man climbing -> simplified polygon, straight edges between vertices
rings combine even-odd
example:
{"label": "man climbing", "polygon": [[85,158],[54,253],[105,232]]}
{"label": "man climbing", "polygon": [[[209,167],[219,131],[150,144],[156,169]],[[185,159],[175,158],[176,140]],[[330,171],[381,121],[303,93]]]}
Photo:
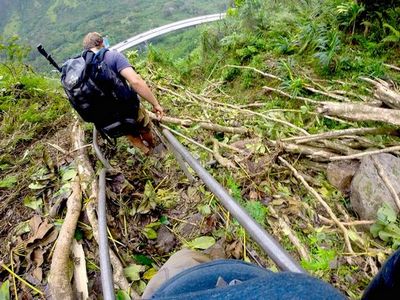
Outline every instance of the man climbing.
{"label": "man climbing", "polygon": [[[116,51],[106,51],[104,55],[104,61],[109,68],[126,80],[138,95],[139,95],[153,106],[153,112],[155,112],[159,121],[163,117],[164,113],[163,109],[146,83],[134,70],[132,66],[123,54]],[[137,129],[135,133],[128,134],[127,137],[134,146],[138,148],[146,154],[154,147],[154,138],[151,131],[151,123],[147,114],[143,106],[140,105],[136,122]],[[89,50],[95,53],[95,54],[105,48],[103,37],[97,32],[90,32],[83,38],[83,46],[85,50]]]}

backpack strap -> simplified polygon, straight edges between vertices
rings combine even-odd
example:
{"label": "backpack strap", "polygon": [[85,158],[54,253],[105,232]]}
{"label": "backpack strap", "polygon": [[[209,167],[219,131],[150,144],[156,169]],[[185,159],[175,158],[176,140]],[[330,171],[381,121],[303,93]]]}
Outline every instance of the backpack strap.
{"label": "backpack strap", "polygon": [[110,50],[106,49],[108,48],[103,48],[97,52],[94,56],[92,60],[93,62],[96,61],[100,62],[104,60],[105,53]]}

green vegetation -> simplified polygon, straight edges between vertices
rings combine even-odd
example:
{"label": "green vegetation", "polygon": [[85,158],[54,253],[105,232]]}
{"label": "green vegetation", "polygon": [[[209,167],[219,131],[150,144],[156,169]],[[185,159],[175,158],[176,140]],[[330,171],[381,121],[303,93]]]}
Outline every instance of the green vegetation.
{"label": "green vegetation", "polygon": [[[376,224],[369,231],[351,223],[359,220],[352,208],[347,194],[340,192],[327,181],[326,168],[329,158],[295,149],[304,145],[318,152],[326,152],[338,156],[398,145],[400,138],[388,133],[395,125],[370,120],[350,121],[340,117],[331,117],[317,111],[321,101],[364,104],[373,97],[373,87],[359,77],[379,78],[392,83],[393,90],[400,80],[400,73],[389,68],[387,64],[397,65],[400,57],[398,28],[400,13],[398,1],[307,0],[303,1],[236,0],[225,21],[161,39],[149,47],[145,59],[137,50],[125,53],[138,71],[149,82],[169,116],[185,120],[189,125],[165,124],[175,131],[197,142],[178,137],[191,152],[249,213],[258,223],[275,236],[297,261],[310,273],[332,284],[350,298],[358,299],[373,276],[373,272],[399,244],[400,236],[398,216],[387,206],[379,210]],[[116,171],[107,180],[110,243],[123,263],[125,274],[136,290],[141,291],[152,276],[173,251],[185,246],[195,249],[204,249],[221,243],[227,257],[247,260],[274,269],[274,265],[241,227],[201,183],[188,183],[170,152],[161,157],[145,157],[121,138],[115,150],[102,145]],[[0,205],[0,213],[8,222],[1,232],[1,236],[11,241],[11,254],[5,250],[2,260],[10,266],[14,263],[18,274],[30,274],[31,258],[20,249],[19,243],[28,231],[25,221],[34,214],[42,214],[53,226],[59,226],[63,215],[63,206],[53,218],[48,217],[54,203],[64,198],[76,170],[70,163],[73,152],[68,141],[73,115],[56,79],[42,76],[22,63],[29,51],[14,38],[0,40],[0,56],[4,62],[0,66],[0,198],[5,199]],[[107,6],[101,0],[96,8],[104,7],[101,13],[93,9],[90,18],[68,20],[74,29],[64,53],[73,52],[79,34],[95,28],[94,19],[106,22],[100,31],[119,38],[129,36],[125,31],[136,21],[137,11],[119,19],[119,24],[112,24]],[[382,134],[320,140],[304,144],[284,139],[357,127],[381,127],[389,130]],[[55,1],[51,4],[36,4],[46,18],[66,28],[66,20],[75,10],[90,11],[77,1]],[[75,235],[77,240],[83,240],[90,281],[98,277],[98,257],[91,227],[81,220]],[[163,6],[163,19],[150,12],[150,6],[161,4],[156,0],[141,10],[143,18],[154,15],[154,22],[141,22],[134,33],[184,17],[190,11],[182,2],[174,9],[180,13],[168,15],[174,10]],[[243,129],[247,133],[231,133],[220,130],[204,130],[204,123]],[[331,214],[300,178],[304,179],[332,210]],[[23,26],[19,21],[7,22],[7,30]],[[332,214],[346,226],[344,231],[334,222]],[[128,293],[119,290],[118,299],[129,299]],[[43,289],[47,281],[44,275],[36,286]],[[87,142],[91,142],[91,126],[86,126]],[[293,235],[305,249],[305,255],[294,242]],[[51,242],[43,256],[49,257],[52,247]],[[213,6],[207,1],[203,3],[205,12]],[[7,208],[14,211],[14,219],[6,215]],[[116,7],[112,15],[122,15],[121,8]],[[89,150],[92,165],[97,166],[93,153]],[[6,280],[1,289],[7,290],[12,289]],[[91,285],[91,293],[95,295],[97,287]],[[284,161],[297,170],[297,176]],[[14,7],[14,2],[6,2],[9,8]],[[58,56],[61,43],[55,47]]]}
{"label": "green vegetation", "polygon": [[[216,1],[210,0],[199,1],[175,0],[168,1],[164,0],[141,1],[121,0],[116,1],[92,0],[83,2],[75,0],[59,0],[55,1],[35,1],[31,3],[22,1],[5,1],[0,12],[0,35],[7,38],[17,35],[25,42],[29,43],[32,48],[41,43],[53,54],[57,61],[61,62],[81,51],[81,44],[83,37],[87,32],[96,31],[109,36],[111,44],[115,44],[135,35],[150,29],[176,21],[191,17],[220,12],[226,10],[227,0],[221,0]],[[34,66],[43,70],[44,61],[36,51],[32,51],[28,59]]]}

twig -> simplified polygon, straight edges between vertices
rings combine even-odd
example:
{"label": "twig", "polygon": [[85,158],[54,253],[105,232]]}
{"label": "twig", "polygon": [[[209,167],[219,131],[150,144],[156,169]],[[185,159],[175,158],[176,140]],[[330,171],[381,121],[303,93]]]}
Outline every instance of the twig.
{"label": "twig", "polygon": [[[356,221],[346,222],[341,222],[342,225],[347,226],[356,226],[371,225],[375,223],[375,221],[369,220],[360,220]],[[321,220],[322,221],[328,224],[334,225],[335,223],[335,222],[321,215],[318,215],[318,216]]]}
{"label": "twig", "polygon": [[312,141],[315,141],[323,139],[329,139],[347,135],[361,135],[381,133],[388,131],[381,128],[351,128],[349,129],[339,130],[335,131],[331,131],[307,136],[303,136],[293,137],[282,139],[282,141],[295,141],[296,144],[305,143]]}
{"label": "twig", "polygon": [[1,267],[5,269],[8,272],[14,277],[16,278],[24,284],[30,288],[36,293],[40,294],[40,295],[44,296],[44,293],[35,287],[33,286],[25,280],[10,269],[4,264],[1,264]]}
{"label": "twig", "polygon": [[301,100],[302,101],[311,103],[316,104],[322,103],[320,102],[322,101],[317,101],[312,99],[298,96],[293,96],[289,94],[284,92],[281,90],[266,86],[263,86],[263,89],[267,91],[271,91],[279,94],[283,96],[287,97],[291,99]]}
{"label": "twig", "polygon": [[314,93],[319,94],[332,98],[336,100],[348,102],[350,102],[350,99],[346,97],[338,95],[331,93],[326,92],[315,89],[309,86],[307,86],[304,88]]}
{"label": "twig", "polygon": [[[239,127],[231,127],[214,124],[209,122],[201,121],[201,122],[197,124],[199,126],[204,129],[205,129],[218,132],[223,132],[237,134],[244,134],[248,133],[249,130],[247,128]],[[178,124],[184,126],[190,126],[195,124],[192,120],[186,119],[182,119],[171,117],[166,116],[162,118],[161,122],[164,123]],[[159,119],[158,118],[154,113],[147,111],[151,119],[155,120]]]}
{"label": "twig", "polygon": [[390,64],[382,64],[385,66],[391,69],[398,71],[400,71],[400,67],[395,66]]}
{"label": "twig", "polygon": [[308,251],[302,244],[292,229],[284,219],[280,217],[279,216],[275,210],[271,205],[268,205],[268,210],[271,215],[278,220],[278,224],[279,226],[282,230],[283,234],[287,236],[297,250],[297,251],[302,259],[303,260],[310,261],[310,256]]}
{"label": "twig", "polygon": [[237,112],[243,112],[251,115],[255,115],[263,118],[266,120],[282,124],[295,129],[305,134],[305,135],[309,135],[309,133],[303,129],[291,123],[284,120],[282,120],[270,117],[260,113],[254,112],[250,110],[246,109],[242,109],[238,106],[226,103],[216,102],[218,101],[212,101],[206,98],[195,95],[188,91],[186,92],[190,95],[191,95],[200,101],[203,101],[208,103],[212,105],[216,105],[225,106],[224,110],[232,111]]}
{"label": "twig", "polygon": [[213,153],[213,151],[207,147],[190,138],[175,130],[163,124],[160,125],[160,126],[166,129],[187,140],[203,149],[211,153]]}
{"label": "twig", "polygon": [[69,155],[69,153],[65,150],[59,146],[54,144],[48,143],[49,142],[45,143],[59,151],[65,155]]}
{"label": "twig", "polygon": [[325,209],[331,218],[342,232],[343,232],[344,239],[346,247],[349,253],[354,254],[349,237],[347,229],[345,227],[336,216],[332,210],[329,206],[322,198],[307,182],[297,171],[294,167],[281,157],[279,157],[279,160],[283,163],[292,171],[296,178],[300,180],[306,188],[317,200]]}
{"label": "twig", "polygon": [[382,166],[376,158],[376,157],[372,155],[371,158],[373,161],[375,168],[377,169],[378,173],[383,181],[390,192],[396,205],[400,212],[400,200],[398,195],[395,189],[387,176],[385,171]]}
{"label": "twig", "polygon": [[222,156],[219,152],[219,145],[217,140],[215,139],[213,139],[213,154],[218,163],[225,167],[233,169],[237,169],[237,167],[230,161]]}
{"label": "twig", "polygon": [[400,150],[400,146],[395,146],[391,147],[388,147],[383,149],[377,150],[367,151],[360,153],[352,155],[344,156],[336,156],[330,157],[331,162],[332,161],[345,160],[355,159],[359,159],[365,156],[383,153],[398,151]]}

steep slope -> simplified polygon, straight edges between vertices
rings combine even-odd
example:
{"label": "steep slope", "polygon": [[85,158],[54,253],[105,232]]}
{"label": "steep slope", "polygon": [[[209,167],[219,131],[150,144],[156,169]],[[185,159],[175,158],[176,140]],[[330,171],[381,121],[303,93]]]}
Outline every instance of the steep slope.
{"label": "steep slope", "polygon": [[[399,113],[397,109],[384,107],[376,87],[370,83],[378,78],[388,83],[389,89],[397,94],[400,75],[394,63],[398,60],[398,44],[384,40],[391,32],[377,26],[382,20],[369,19],[371,36],[364,33],[362,20],[343,15],[341,4],[358,4],[345,1],[302,1],[285,1],[253,1],[236,1],[237,8],[229,11],[230,18],[218,27],[205,30],[200,38],[200,45],[188,57],[175,60],[168,50],[150,48],[147,60],[140,60],[135,53],[128,54],[131,61],[152,87],[160,101],[168,110],[162,124],[170,128],[184,144],[260,225],[273,234],[290,253],[308,272],[332,284],[350,298],[358,298],[385,259],[399,244],[399,221],[393,209],[380,209],[378,221],[369,233],[369,227],[376,220],[361,220],[352,206],[347,191],[341,192],[327,180],[327,166],[332,160],[341,159],[347,164],[349,153],[364,156],[377,149],[390,152],[396,158],[399,153],[389,147],[399,146],[398,127],[382,119],[354,119],[355,114],[329,115],[323,104],[346,108],[350,105],[368,105],[367,110],[384,109],[391,113]],[[73,162],[78,152],[68,143],[74,117],[55,82],[31,72],[23,66],[9,63],[0,67],[3,75],[0,81],[1,99],[0,196],[3,200],[0,215],[5,225],[1,233],[1,251],[4,264],[33,285],[39,292],[23,287],[24,283],[16,279],[17,293],[33,295],[45,290],[54,241],[66,210],[63,203],[70,194],[71,180],[78,174]],[[149,279],[173,251],[184,247],[207,248],[212,255],[246,260],[272,269],[277,268],[201,182],[190,183],[179,169],[172,153],[147,158],[132,148],[124,139],[120,139],[116,148],[101,144],[116,172],[108,176],[108,224],[110,232],[110,245],[125,268],[125,275],[136,291],[141,292]],[[93,229],[86,216],[91,190],[83,192],[83,211],[74,237],[83,245],[89,279],[88,288],[94,299],[100,294],[97,244],[93,236]],[[95,171],[100,169],[91,149],[91,126],[83,125],[87,145],[80,150],[85,150]],[[3,269],[0,274],[2,280],[13,280],[12,272]],[[399,14],[388,10],[394,17],[385,21],[392,24]],[[205,246],[197,237],[207,237]],[[122,299],[126,292],[116,291]],[[356,20],[354,32],[352,20]]]}

